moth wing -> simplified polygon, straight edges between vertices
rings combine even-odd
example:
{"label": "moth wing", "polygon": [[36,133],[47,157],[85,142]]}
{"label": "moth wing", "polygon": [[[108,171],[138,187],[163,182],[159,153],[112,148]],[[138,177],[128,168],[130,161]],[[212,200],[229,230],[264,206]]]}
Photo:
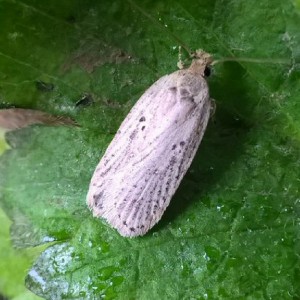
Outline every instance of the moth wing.
{"label": "moth wing", "polygon": [[[92,180],[102,180],[104,174],[109,173],[112,168],[120,168],[128,163],[134,155],[140,155],[140,149],[141,145],[150,146],[152,140],[156,138],[156,133],[154,131],[158,129],[156,123],[160,124],[161,120],[167,121],[163,112],[168,112],[168,106],[174,106],[174,93],[173,88],[176,87],[176,82],[173,77],[173,74],[163,76],[150,87],[145,92],[137,102],[125,118],[98,165],[94,174]],[[97,172],[97,170],[101,170],[101,172]]]}
{"label": "moth wing", "polygon": [[[145,234],[153,225],[159,221],[184,175],[190,165],[200,143],[209,118],[211,105],[207,93],[201,93],[197,104],[189,99],[183,99],[178,90],[178,83],[175,73],[162,78],[146,91],[119,128],[120,134],[115,137],[98,166],[92,179],[87,199],[89,205],[93,210],[94,215],[103,217],[124,236],[136,236]],[[208,89],[205,82],[204,89]]]}

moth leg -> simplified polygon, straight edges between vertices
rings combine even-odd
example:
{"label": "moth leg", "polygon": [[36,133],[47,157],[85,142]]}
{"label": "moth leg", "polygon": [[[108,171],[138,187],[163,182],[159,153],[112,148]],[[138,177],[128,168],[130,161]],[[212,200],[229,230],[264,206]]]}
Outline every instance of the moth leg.
{"label": "moth leg", "polygon": [[213,118],[215,114],[216,110],[216,105],[217,107],[216,102],[216,100],[212,98],[210,98],[211,105],[210,112],[210,118]]}

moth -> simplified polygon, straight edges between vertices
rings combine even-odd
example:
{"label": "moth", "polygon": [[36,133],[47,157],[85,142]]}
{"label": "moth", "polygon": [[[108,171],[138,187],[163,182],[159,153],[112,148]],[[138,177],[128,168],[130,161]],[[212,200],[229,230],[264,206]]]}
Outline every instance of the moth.
{"label": "moth", "polygon": [[198,50],[189,68],[176,71],[157,80],[140,98],[126,117],[95,170],[91,180],[87,197],[87,203],[94,216],[103,218],[123,236],[132,237],[143,235],[159,221],[169,204],[183,177],[189,168],[205,132],[212,108],[212,100],[210,99],[208,85],[205,79],[205,75],[212,60],[210,54]]}

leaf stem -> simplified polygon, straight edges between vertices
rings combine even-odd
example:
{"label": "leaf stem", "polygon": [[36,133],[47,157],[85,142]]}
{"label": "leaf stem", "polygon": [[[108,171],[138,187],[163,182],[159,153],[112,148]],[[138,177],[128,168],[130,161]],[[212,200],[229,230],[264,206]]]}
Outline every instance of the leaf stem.
{"label": "leaf stem", "polygon": [[220,63],[229,61],[244,62],[260,63],[277,64],[290,64],[292,63],[291,60],[287,59],[282,59],[264,58],[254,58],[236,57],[226,57],[228,58],[224,58],[216,60],[213,61],[212,64],[213,65]]}

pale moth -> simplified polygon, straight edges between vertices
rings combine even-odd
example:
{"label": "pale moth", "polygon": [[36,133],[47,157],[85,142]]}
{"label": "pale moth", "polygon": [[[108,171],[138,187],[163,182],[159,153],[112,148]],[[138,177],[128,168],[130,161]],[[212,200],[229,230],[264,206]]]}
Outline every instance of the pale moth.
{"label": "pale moth", "polygon": [[208,86],[204,76],[206,69],[212,62],[211,56],[203,51],[196,51],[197,55],[188,69],[183,69],[162,77],[146,90],[131,110],[123,122],[98,165],[92,177],[87,197],[87,202],[95,217],[102,217],[123,236],[132,237],[143,235],[160,220],[171,199],[188,169],[193,159],[204,134],[212,108],[212,102],[209,96]]}

